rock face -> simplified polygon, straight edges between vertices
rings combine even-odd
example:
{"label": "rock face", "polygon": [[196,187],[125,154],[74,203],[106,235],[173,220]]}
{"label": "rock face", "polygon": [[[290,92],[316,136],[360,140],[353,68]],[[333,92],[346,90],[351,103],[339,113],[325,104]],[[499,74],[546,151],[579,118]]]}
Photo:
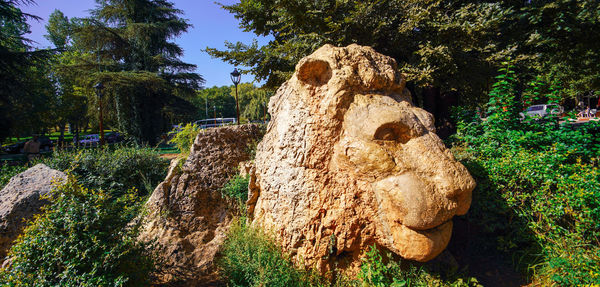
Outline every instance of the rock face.
{"label": "rock face", "polygon": [[272,116],[265,136],[258,146],[249,199],[249,214],[253,224],[272,232],[297,261],[313,265],[323,272],[329,271],[335,264],[343,269],[356,267],[368,245],[376,244],[409,260],[428,261],[444,250],[452,234],[452,216],[465,214],[470,206],[471,196],[475,183],[464,166],[457,162],[435,133],[433,115],[412,105],[410,95],[393,59],[377,53],[371,48],[354,45],[342,48],[326,45],[299,62],[291,79],[281,86],[269,104],[269,112]]}
{"label": "rock face", "polygon": [[236,174],[239,163],[249,159],[249,144],[258,140],[262,134],[257,124],[216,128],[201,131],[195,140],[189,156],[182,166],[177,159],[173,161],[166,178],[155,190],[146,204],[148,213],[144,220],[141,239],[147,241],[155,241],[158,255],[161,261],[159,283],[182,283],[188,286],[196,286],[210,284],[207,280],[215,278],[214,259],[226,236],[232,217],[227,204],[219,191],[232,175]]}
{"label": "rock face", "polygon": [[20,235],[28,220],[32,219],[33,216],[39,213],[42,206],[49,202],[41,196],[48,194],[51,190],[54,183],[58,183],[66,180],[66,175],[62,172],[50,168],[43,164],[39,164],[13,177],[5,187],[0,192],[0,261],[4,259],[14,240]]}

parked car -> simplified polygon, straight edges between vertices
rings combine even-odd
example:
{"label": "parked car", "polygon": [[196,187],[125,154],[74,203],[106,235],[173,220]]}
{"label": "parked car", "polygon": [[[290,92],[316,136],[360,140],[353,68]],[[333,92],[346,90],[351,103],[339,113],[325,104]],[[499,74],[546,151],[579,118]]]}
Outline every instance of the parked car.
{"label": "parked car", "polygon": [[99,144],[100,138],[98,134],[90,134],[85,136],[84,136],[78,141],[80,145],[89,146],[94,146]]}
{"label": "parked car", "polygon": [[[31,139],[26,139],[26,140],[18,142],[14,144],[8,145],[4,147],[4,151],[7,153],[12,154],[16,154],[23,153],[24,151],[24,147],[26,142],[30,140]],[[53,141],[51,140],[46,136],[42,136],[38,137],[38,141],[40,141],[40,152],[49,151],[53,148]]]}
{"label": "parked car", "polygon": [[564,111],[563,107],[559,105],[555,104],[541,104],[539,105],[533,105],[528,107],[524,112],[520,113],[521,118],[525,118],[525,115],[535,118],[542,118],[551,115],[559,115],[563,113]]}
{"label": "parked car", "polygon": [[214,127],[236,124],[237,121],[236,118],[214,118],[210,119],[205,119],[196,121],[195,123],[200,129],[204,129]]}

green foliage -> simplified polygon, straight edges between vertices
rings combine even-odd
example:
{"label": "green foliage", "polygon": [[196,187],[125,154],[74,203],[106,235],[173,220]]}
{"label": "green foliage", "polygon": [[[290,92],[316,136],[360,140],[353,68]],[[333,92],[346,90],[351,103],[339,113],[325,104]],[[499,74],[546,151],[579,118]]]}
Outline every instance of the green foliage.
{"label": "green foliage", "polygon": [[44,208],[44,213],[38,216],[30,223],[11,250],[12,263],[10,267],[1,271],[0,282],[1,286],[149,286],[150,274],[153,269],[153,258],[145,251],[145,246],[137,241],[140,224],[129,225],[132,219],[137,215],[142,203],[132,190],[125,192],[123,196],[117,199],[102,191],[86,189],[77,184],[73,176],[69,176],[68,182],[56,188],[50,197],[51,204]]}
{"label": "green foliage", "polygon": [[[215,87],[203,89],[197,92],[197,96],[193,101],[194,105],[199,109],[199,118],[230,117],[236,117],[235,89],[234,86],[229,86]],[[258,88],[249,83],[242,83],[238,85],[238,97],[240,112],[240,116],[241,120],[254,121],[262,121],[265,116],[266,110],[266,104],[268,104],[269,98],[273,95],[273,91],[268,89]],[[265,117],[268,119],[268,115]]]}
{"label": "green foliage", "polygon": [[270,36],[275,38],[263,47],[254,43],[225,43],[226,51],[208,48],[207,53],[236,65],[250,66],[249,72],[259,79],[266,79],[268,87],[276,87],[289,78],[299,60],[325,44],[344,46],[354,43],[373,47],[379,52],[395,58],[403,71],[411,81],[422,87],[433,85],[441,88],[445,91],[458,90],[471,98],[479,97],[487,87],[487,82],[494,72],[493,68],[502,55],[511,52],[507,48],[510,32],[507,28],[513,19],[514,8],[499,2],[431,1],[405,1],[395,0],[373,1],[287,1],[243,0],[238,3],[222,7],[238,18],[243,28],[262,36]]}
{"label": "green foliage", "polygon": [[18,130],[24,133],[39,132],[45,125],[48,100],[53,88],[45,73],[48,69],[44,66],[50,54],[48,50],[31,51],[31,41],[25,37],[30,27],[27,23],[27,19],[39,20],[40,18],[23,12],[18,6],[33,4],[35,1],[25,0],[2,0],[0,6],[0,141],[12,134],[19,134]]}
{"label": "green foliage", "polygon": [[16,166],[0,165],[0,189],[2,189],[9,181],[12,177],[26,170],[26,167],[22,166]]}
{"label": "green foliage", "polygon": [[245,205],[248,198],[249,175],[244,177],[238,174],[234,175],[221,189],[221,193],[223,197],[233,201],[238,205],[238,207],[241,211],[245,210]]}
{"label": "green foliage", "polygon": [[154,145],[159,137],[169,126],[169,122],[189,121],[195,116],[196,110],[188,101],[192,99],[195,92],[205,80],[193,71],[197,66],[183,62],[179,59],[183,54],[183,50],[172,40],[188,30],[190,26],[185,19],[178,17],[183,13],[168,1],[138,0],[112,1],[97,1],[97,7],[91,11],[91,16],[87,18],[76,18],[69,21],[58,11],[54,12],[48,27],[48,38],[56,42],[57,47],[67,43],[63,52],[67,57],[54,65],[61,94],[71,95],[75,94],[85,97],[90,104],[87,114],[92,121],[98,118],[97,109],[99,104],[93,86],[102,81],[105,87],[103,105],[115,108],[105,109],[105,124],[113,125],[121,132],[131,137],[139,144]]}
{"label": "green foliage", "polygon": [[174,144],[175,144],[181,153],[183,158],[187,158],[187,154],[188,156],[195,139],[201,131],[196,124],[189,124],[189,123],[182,127],[180,131],[176,132],[175,136],[168,142]]}
{"label": "green foliage", "polygon": [[222,270],[222,274],[226,275],[230,286],[280,286],[284,287],[293,286],[318,286],[320,278],[312,273],[295,268],[291,261],[268,235],[258,229],[246,225],[238,220],[232,223],[228,235],[223,247],[222,257],[218,264]]}
{"label": "green foliage", "polygon": [[70,38],[72,34],[72,26],[68,18],[60,10],[56,10],[51,13],[48,19],[48,24],[46,25],[46,29],[48,33],[45,37],[47,39],[57,48],[61,49],[65,49],[69,43]]}
{"label": "green foliage", "polygon": [[[245,119],[249,121],[262,121],[263,119],[264,113],[266,113],[265,109],[271,96],[274,94],[273,91],[268,89],[255,87],[253,84],[247,83],[243,83],[238,86],[238,97],[240,108],[240,117]],[[232,91],[232,97],[235,92],[236,91]],[[268,114],[267,117],[268,120]]]}
{"label": "green foliage", "polygon": [[387,261],[389,263],[385,264],[381,255],[375,246],[371,246],[364,259],[363,260],[358,278],[368,286],[380,287],[391,286],[395,287],[410,284],[411,280],[415,280],[415,273],[412,269],[410,276],[407,276],[406,280],[394,278],[394,274],[402,274],[402,271],[398,262],[391,260],[388,256]]}
{"label": "green foliage", "polygon": [[376,246],[371,246],[363,260],[358,277],[359,281],[354,284],[358,286],[381,287],[426,286],[480,286],[475,278],[464,278],[457,276],[459,274],[453,274],[446,279],[442,279],[439,275],[434,275],[423,267],[418,268],[413,265],[403,268],[399,261],[395,261],[388,252],[385,257],[381,255]]}
{"label": "green foliage", "polygon": [[496,82],[492,85],[492,89],[489,93],[488,111],[488,122],[493,126],[502,126],[502,128],[516,125],[518,120],[518,112],[521,110],[515,98],[516,94],[515,90],[516,82],[515,74],[513,70],[513,66],[510,60],[502,63],[503,67],[499,69],[499,74],[496,78]]}
{"label": "green foliage", "polygon": [[553,78],[558,80],[562,86],[560,90],[567,94],[575,95],[600,89],[600,72],[598,68],[600,61],[600,52],[595,47],[600,38],[600,19],[597,14],[600,8],[600,2],[587,0],[554,0],[552,1],[530,1],[521,11],[521,19],[527,19],[520,24],[519,29],[523,32],[518,42],[522,43],[523,54],[527,55],[524,59],[544,78]]}
{"label": "green foliage", "polygon": [[461,277],[460,274],[451,272],[444,278],[422,267],[418,268],[412,265],[406,268],[401,266],[400,262],[393,260],[388,252],[384,257],[379,252],[376,247],[371,247],[363,260],[357,280],[350,280],[344,276],[338,274],[333,282],[320,276],[314,271],[297,269],[287,256],[270,237],[259,229],[246,225],[237,219],[233,224],[226,239],[219,264],[222,274],[226,274],[230,286],[345,286],[368,287],[431,286],[480,286],[475,278]]}
{"label": "green foliage", "polygon": [[[500,109],[515,101],[509,101],[515,96],[503,94],[514,91],[505,87],[507,83],[497,84],[489,103],[492,114],[485,122],[460,122],[454,149],[456,155],[477,179],[478,184],[469,216],[486,234],[497,249],[517,256],[517,267],[534,272],[533,280],[544,284],[577,285],[600,284],[600,265],[596,264],[600,258],[600,169],[598,165],[600,157],[600,123],[591,123],[578,127],[565,123],[559,124],[556,118],[538,120],[528,119],[518,123],[515,114]],[[540,95],[551,99],[552,95]],[[506,77],[498,80],[507,82]],[[515,108],[508,106],[509,111]]]}
{"label": "green foliage", "polygon": [[250,67],[248,71],[260,79],[266,79],[266,86],[276,87],[289,78],[299,60],[325,44],[344,46],[354,43],[373,47],[379,52],[394,58],[410,81],[420,87],[430,86],[440,88],[442,93],[458,91],[462,102],[470,104],[487,102],[484,92],[495,75],[496,68],[502,67],[501,61],[510,55],[515,61],[515,65],[531,79],[540,74],[544,78],[557,78],[561,84],[560,97],[573,97],[584,92],[600,89],[600,52],[594,47],[600,39],[600,20],[597,16],[599,1],[587,0],[516,1],[457,1],[423,0],[408,1],[394,0],[366,1],[351,0],[347,1],[296,1],[242,0],[234,4],[221,6],[239,19],[241,27],[260,36],[268,36],[274,39],[262,47],[255,41],[251,43],[225,43],[226,50],[207,48],[208,53],[235,65]]}
{"label": "green foliage", "polygon": [[163,180],[166,175],[168,165],[168,161],[159,157],[159,153],[154,150],[146,148],[126,147],[117,147],[114,151],[107,148],[101,149],[90,149],[69,151],[63,150],[59,150],[54,152],[52,157],[42,159],[41,161],[52,168],[65,171],[69,170],[74,176],[78,177],[79,182],[83,185],[89,188],[106,190],[118,197],[122,192],[131,188],[135,188],[140,195],[149,194],[158,183]]}

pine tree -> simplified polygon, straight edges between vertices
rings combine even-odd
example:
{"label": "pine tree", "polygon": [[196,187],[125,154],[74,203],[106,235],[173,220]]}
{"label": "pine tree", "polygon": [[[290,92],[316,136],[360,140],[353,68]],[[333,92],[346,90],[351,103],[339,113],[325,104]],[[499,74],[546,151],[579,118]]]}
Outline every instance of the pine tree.
{"label": "pine tree", "polygon": [[114,117],[118,128],[141,143],[154,144],[159,134],[167,129],[166,115],[170,109],[169,104],[179,101],[174,99],[175,95],[193,94],[203,82],[203,78],[194,72],[195,65],[182,62],[179,58],[183,55],[183,50],[171,40],[187,31],[190,25],[179,16],[182,12],[174,7],[172,2],[161,0],[97,0],[98,6],[92,13],[91,18],[79,19],[74,30],[74,46],[85,53],[78,65],[80,69],[87,71],[85,88],[89,90],[98,82],[103,82],[105,87],[104,94],[111,97],[106,100],[114,105]]}

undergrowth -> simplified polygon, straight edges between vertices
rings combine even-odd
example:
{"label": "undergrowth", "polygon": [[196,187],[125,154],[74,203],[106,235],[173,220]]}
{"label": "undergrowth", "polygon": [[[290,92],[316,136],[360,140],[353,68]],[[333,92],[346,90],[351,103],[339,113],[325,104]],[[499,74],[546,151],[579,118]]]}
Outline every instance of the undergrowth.
{"label": "undergrowth", "polygon": [[125,191],[120,198],[115,198],[101,190],[88,189],[80,186],[72,175],[68,175],[68,182],[53,190],[49,198],[50,204],[42,208],[43,212],[35,217],[28,225],[12,247],[9,253],[11,263],[0,271],[0,286],[149,286],[153,269],[153,256],[147,252],[147,246],[137,240],[140,228],[139,223],[130,223],[138,215],[142,202],[134,190]]}
{"label": "undergrowth", "polygon": [[401,262],[393,260],[389,253],[382,254],[374,245],[367,251],[361,265],[359,273],[356,279],[351,279],[344,275],[339,275],[334,278],[327,276],[321,276],[317,271],[296,266],[288,255],[279,246],[272,236],[264,232],[260,228],[245,225],[244,218],[237,218],[232,224],[225,242],[218,265],[221,269],[221,273],[227,275],[228,286],[338,286],[371,287],[432,286],[480,286],[475,278],[465,277],[455,272],[446,276],[442,276],[431,271],[426,267],[416,267],[415,265],[401,266]]}
{"label": "undergrowth", "polygon": [[130,147],[122,146],[114,149],[104,148],[74,150],[70,151],[64,150],[56,150],[51,157],[41,159],[40,161],[50,167],[59,170],[68,171],[78,178],[79,183],[88,188],[105,190],[118,197],[122,192],[131,188],[135,188],[141,196],[151,193],[156,185],[163,180],[167,173],[168,161],[161,158],[159,153],[155,150],[148,148]]}
{"label": "undergrowth", "polygon": [[243,212],[246,208],[245,204],[248,199],[249,176],[242,176],[236,173],[221,189],[221,193],[223,197],[228,200],[232,203],[234,209],[238,209],[240,211],[240,215],[244,214]]}
{"label": "undergrowth", "polygon": [[[502,108],[519,106],[514,96],[514,86],[516,80],[508,65],[494,87],[489,106],[490,116],[484,121],[463,114],[459,122],[457,134],[454,139],[453,150],[458,159],[467,167],[478,183],[469,215],[471,222],[479,226],[490,245],[508,255],[515,256],[514,266],[528,275],[534,284],[566,286],[600,284],[600,202],[600,170],[598,164],[600,157],[600,123],[590,123],[580,126],[562,123],[556,118],[545,118],[541,120],[527,119],[520,121],[515,108]],[[552,102],[553,94],[547,97]]]}
{"label": "undergrowth", "polygon": [[188,123],[175,133],[174,137],[168,142],[174,145],[179,149],[181,158],[186,159],[191,152],[191,148],[196,138],[201,131],[201,129],[194,123]]}

